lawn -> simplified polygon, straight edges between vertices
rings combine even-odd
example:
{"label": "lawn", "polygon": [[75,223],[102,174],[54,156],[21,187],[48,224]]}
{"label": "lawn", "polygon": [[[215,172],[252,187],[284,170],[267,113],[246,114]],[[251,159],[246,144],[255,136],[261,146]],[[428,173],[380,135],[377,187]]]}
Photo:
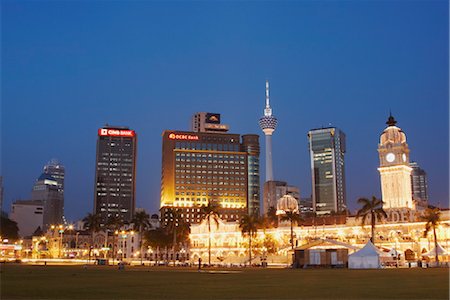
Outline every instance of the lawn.
{"label": "lawn", "polygon": [[449,269],[395,269],[373,270],[321,269],[243,269],[228,273],[219,273],[199,272],[195,269],[185,268],[145,267],[128,267],[119,271],[116,267],[108,266],[51,266],[11,265],[1,265],[1,299],[237,299],[309,299],[313,298],[328,299],[449,299]]}

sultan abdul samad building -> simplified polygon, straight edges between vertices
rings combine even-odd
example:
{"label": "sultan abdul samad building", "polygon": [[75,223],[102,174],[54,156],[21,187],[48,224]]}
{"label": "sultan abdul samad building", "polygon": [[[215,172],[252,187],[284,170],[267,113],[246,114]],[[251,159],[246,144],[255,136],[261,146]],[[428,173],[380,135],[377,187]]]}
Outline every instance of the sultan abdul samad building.
{"label": "sultan abdul samad building", "polygon": [[[405,133],[397,125],[395,118],[389,115],[386,127],[381,134],[378,147],[380,165],[378,169],[380,173],[383,207],[387,214],[387,218],[377,221],[375,231],[375,245],[389,257],[399,256],[401,262],[415,262],[422,259],[422,254],[429,252],[434,249],[434,240],[431,232],[424,238],[425,222],[420,218],[426,207],[426,203],[413,200],[411,188],[411,175],[412,169],[409,165],[410,153]],[[362,227],[361,220],[353,216],[330,216],[328,217],[317,217],[305,221],[302,225],[294,227],[294,248],[304,248],[321,241],[332,241],[335,246],[348,248],[350,253],[361,248],[369,241],[371,228],[369,219]],[[248,262],[247,238],[242,237],[238,222],[228,222],[224,220],[217,227],[212,225],[211,230],[212,263],[244,263]],[[290,222],[279,222],[278,227],[264,230],[259,230],[255,239],[253,252],[255,258],[251,263],[259,263],[264,259],[269,263],[289,264],[291,255],[290,230]],[[196,261],[200,257],[207,260],[208,254],[208,241],[209,233],[206,223],[191,225],[191,260]],[[450,231],[450,210],[441,210],[441,224],[437,229],[437,238],[440,245],[445,251],[449,252]],[[295,210],[291,202],[289,207],[282,207],[285,202],[279,201],[278,209]],[[448,255],[440,259],[447,260]]]}

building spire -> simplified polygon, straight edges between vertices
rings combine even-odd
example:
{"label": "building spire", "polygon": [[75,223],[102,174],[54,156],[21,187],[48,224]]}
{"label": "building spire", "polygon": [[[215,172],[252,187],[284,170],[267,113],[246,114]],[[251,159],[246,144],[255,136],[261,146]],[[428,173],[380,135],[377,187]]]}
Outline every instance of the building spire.
{"label": "building spire", "polygon": [[270,81],[266,80],[266,106],[264,111],[264,115],[267,116],[272,116],[272,110],[270,106],[269,91],[269,82]]}
{"label": "building spire", "polygon": [[387,120],[386,124],[389,126],[395,126],[397,122],[395,119],[392,115],[391,111],[390,111],[388,120]]}

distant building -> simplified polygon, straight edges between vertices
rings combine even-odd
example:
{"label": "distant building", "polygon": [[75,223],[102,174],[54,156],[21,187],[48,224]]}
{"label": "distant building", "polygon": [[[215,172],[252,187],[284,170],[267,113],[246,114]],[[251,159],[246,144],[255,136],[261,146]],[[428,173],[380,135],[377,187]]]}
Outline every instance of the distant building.
{"label": "distant building", "polygon": [[60,190],[57,180],[52,176],[48,174],[43,173],[34,184],[31,195],[31,200],[38,200],[42,201],[44,207],[43,222],[43,230],[45,230],[52,225],[63,224],[64,218],[63,219],[64,211],[64,199],[63,195]]}
{"label": "distant building", "polygon": [[314,212],[312,200],[312,197],[307,197],[305,198],[301,198],[299,201],[299,209],[300,213],[306,214],[307,213],[312,213]]}
{"label": "distant building", "polygon": [[346,197],[345,170],[344,155],[346,151],[346,147],[345,134],[339,129],[334,127],[309,130],[308,135],[312,176],[312,186],[313,208],[317,215],[328,214],[335,212],[341,212],[347,210]]}
{"label": "distant building", "polygon": [[264,197],[263,195],[264,203],[264,214],[268,214],[267,213],[270,207],[277,208],[277,202],[282,196],[289,195],[293,197],[298,201],[300,201],[300,192],[299,188],[294,186],[288,185],[288,183],[283,181],[275,181],[273,180],[265,182],[264,187]]}
{"label": "distant building", "polygon": [[413,200],[420,201],[418,202],[428,203],[429,198],[428,197],[428,186],[427,173],[421,168],[420,167],[417,162],[412,162],[408,165],[412,168],[411,176],[412,192],[412,196]]}
{"label": "distant building", "polygon": [[132,220],[135,209],[136,160],[137,139],[136,132],[126,127],[116,127],[107,125],[98,131],[96,158],[95,190],[94,199],[94,213],[101,214],[102,224],[106,224],[108,220],[111,216],[117,216],[128,222]]}
{"label": "distant building", "polygon": [[43,231],[44,219],[44,205],[43,201],[39,200],[17,200],[12,203],[11,208],[10,219],[16,222],[18,226],[19,230],[19,236],[24,237],[29,237],[39,228]]}
{"label": "distant building", "polygon": [[64,199],[64,185],[65,171],[65,167],[56,159],[52,159],[48,164],[44,166],[44,174],[48,174],[52,176],[57,182],[59,191],[63,196],[63,201]]}
{"label": "distant building", "polygon": [[229,126],[225,124],[221,124],[221,115],[217,113],[202,112],[198,112],[192,116],[191,127],[192,132],[200,132],[221,133],[219,132],[225,133],[229,131]]}

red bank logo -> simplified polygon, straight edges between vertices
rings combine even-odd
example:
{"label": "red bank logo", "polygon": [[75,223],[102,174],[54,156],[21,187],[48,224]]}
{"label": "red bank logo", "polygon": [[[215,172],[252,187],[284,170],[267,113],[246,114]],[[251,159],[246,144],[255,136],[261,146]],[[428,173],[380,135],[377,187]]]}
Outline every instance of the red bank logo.
{"label": "red bank logo", "polygon": [[135,132],[134,130],[130,130],[112,129],[107,129],[101,128],[103,129],[99,129],[98,132],[99,136],[107,136],[126,137],[133,137],[135,136]]}
{"label": "red bank logo", "polygon": [[170,133],[168,137],[173,140],[199,140],[199,136],[193,135],[184,134],[180,134]]}

